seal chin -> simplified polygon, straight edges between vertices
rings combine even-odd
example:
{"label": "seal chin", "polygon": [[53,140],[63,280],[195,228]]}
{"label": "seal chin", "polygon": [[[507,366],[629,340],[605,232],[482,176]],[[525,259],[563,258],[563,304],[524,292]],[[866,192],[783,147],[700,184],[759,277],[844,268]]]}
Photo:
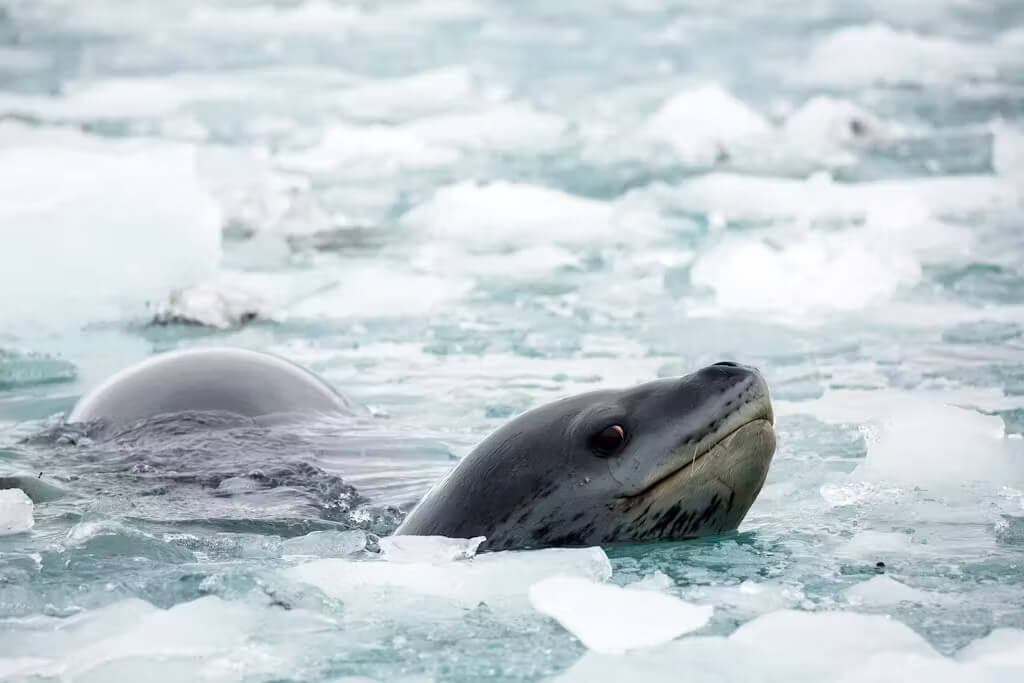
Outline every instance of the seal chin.
{"label": "seal chin", "polygon": [[622,497],[627,499],[644,498],[656,501],[679,499],[681,495],[699,485],[703,479],[724,487],[741,499],[749,498],[751,504],[762,486],[774,453],[776,443],[770,403],[766,411],[760,411],[751,419],[712,441],[699,444],[696,450],[675,469],[651,484],[638,493]]}

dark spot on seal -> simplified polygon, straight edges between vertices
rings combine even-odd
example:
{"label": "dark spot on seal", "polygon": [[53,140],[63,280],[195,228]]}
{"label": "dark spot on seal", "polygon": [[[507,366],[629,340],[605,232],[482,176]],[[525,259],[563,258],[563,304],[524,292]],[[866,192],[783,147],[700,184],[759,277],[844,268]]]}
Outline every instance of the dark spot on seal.
{"label": "dark spot on seal", "polygon": [[552,524],[548,523],[541,526],[534,530],[531,535],[534,539],[538,541],[542,541],[546,540],[549,536],[552,529]]}
{"label": "dark spot on seal", "polygon": [[575,522],[581,520],[584,516],[584,512],[580,512],[573,516],[571,521]]}

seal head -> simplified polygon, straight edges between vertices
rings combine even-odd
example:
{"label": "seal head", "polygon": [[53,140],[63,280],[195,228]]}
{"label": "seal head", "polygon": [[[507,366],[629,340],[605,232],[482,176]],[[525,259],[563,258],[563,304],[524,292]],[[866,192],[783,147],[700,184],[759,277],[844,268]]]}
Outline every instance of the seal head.
{"label": "seal head", "polygon": [[657,380],[628,389],[595,391],[559,400],[526,412],[495,431],[459,463],[410,513],[396,533],[461,537],[485,536],[484,550],[684,539],[734,530],[743,519],[763,485],[775,448],[772,409],[767,385],[757,369],[723,361],[684,377]]}

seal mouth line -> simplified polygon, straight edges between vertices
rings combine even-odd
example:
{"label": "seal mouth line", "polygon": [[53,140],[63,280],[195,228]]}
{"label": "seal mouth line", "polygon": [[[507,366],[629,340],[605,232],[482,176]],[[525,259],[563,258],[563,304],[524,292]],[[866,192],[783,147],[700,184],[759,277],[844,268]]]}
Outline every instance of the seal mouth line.
{"label": "seal mouth line", "polygon": [[661,477],[638,493],[618,497],[620,499],[627,500],[644,496],[665,482],[696,463],[700,459],[709,453],[717,446],[740,430],[754,423],[762,421],[771,424],[773,421],[763,416],[757,416],[739,425],[734,429],[723,435],[713,443],[710,443],[704,448],[699,451],[695,450],[694,455],[686,460],[678,467],[665,475]]}

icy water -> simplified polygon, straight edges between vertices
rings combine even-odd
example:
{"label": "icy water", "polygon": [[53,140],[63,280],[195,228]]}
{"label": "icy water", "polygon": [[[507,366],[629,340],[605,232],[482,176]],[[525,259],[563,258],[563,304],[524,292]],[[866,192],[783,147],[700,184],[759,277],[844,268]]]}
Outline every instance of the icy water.
{"label": "icy water", "polygon": [[[0,678],[23,681],[660,680],[714,681],[1021,681],[1024,674],[1024,4],[1013,0],[487,2],[283,2],[0,0],[0,483]],[[574,392],[677,375],[725,358],[759,366],[773,388],[779,445],[765,488],[735,535],[678,543],[472,555],[472,543],[390,546],[387,537],[410,504],[488,432],[525,409]],[[60,417],[83,392],[114,371],[162,350],[225,343],[277,352],[316,371],[352,401],[352,415],[325,423],[226,424],[202,437],[150,430],[102,443]]]}

